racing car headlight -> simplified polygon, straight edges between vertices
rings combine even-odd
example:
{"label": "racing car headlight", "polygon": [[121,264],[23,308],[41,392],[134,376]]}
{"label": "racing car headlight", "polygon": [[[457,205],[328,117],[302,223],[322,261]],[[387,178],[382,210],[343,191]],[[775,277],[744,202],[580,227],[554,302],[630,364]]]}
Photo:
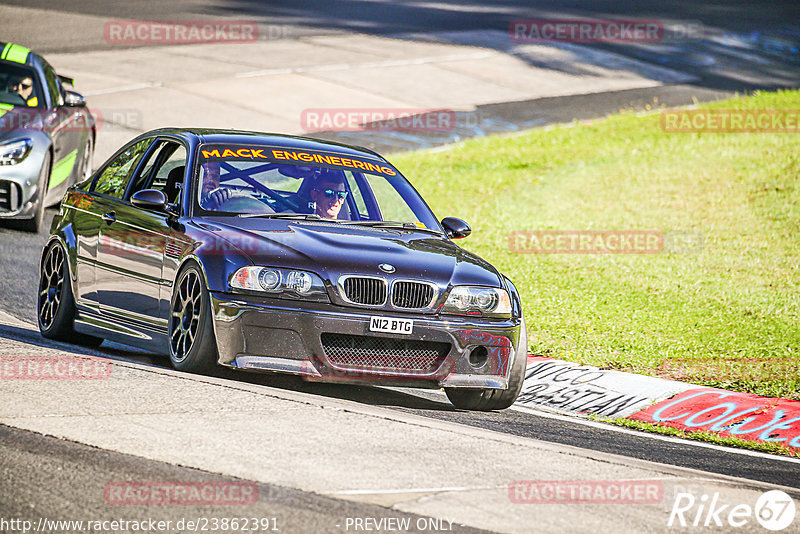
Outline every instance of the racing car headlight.
{"label": "racing car headlight", "polygon": [[299,298],[324,302],[328,302],[327,293],[322,279],[316,274],[304,271],[256,266],[249,266],[241,268],[235,272],[230,281],[230,286],[235,289],[266,293],[270,296],[282,298]]}
{"label": "racing car headlight", "polygon": [[33,145],[31,139],[24,139],[1,145],[0,146],[0,165],[13,165],[22,161],[27,157],[31,150]]}
{"label": "racing car headlight", "polygon": [[442,313],[460,315],[470,315],[490,317],[507,318],[511,316],[511,308],[509,295],[505,289],[473,286],[456,286],[451,291],[442,309]]}

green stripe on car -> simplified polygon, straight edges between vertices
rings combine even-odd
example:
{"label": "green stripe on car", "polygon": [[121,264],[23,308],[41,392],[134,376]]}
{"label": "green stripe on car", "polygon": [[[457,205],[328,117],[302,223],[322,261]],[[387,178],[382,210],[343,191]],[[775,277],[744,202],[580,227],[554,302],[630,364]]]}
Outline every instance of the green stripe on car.
{"label": "green stripe on car", "polygon": [[52,168],[49,185],[50,188],[56,186],[62,182],[68,177],[74,166],[77,154],[77,149],[71,152],[59,161],[54,164]]}
{"label": "green stripe on car", "polygon": [[30,49],[17,44],[7,43],[0,55],[0,59],[21,63],[25,63],[28,55],[30,53]]}

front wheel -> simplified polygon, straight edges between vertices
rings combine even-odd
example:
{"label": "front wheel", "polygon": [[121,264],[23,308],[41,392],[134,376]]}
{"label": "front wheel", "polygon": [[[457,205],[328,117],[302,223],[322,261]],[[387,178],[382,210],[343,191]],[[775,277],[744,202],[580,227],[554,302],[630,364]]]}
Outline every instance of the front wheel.
{"label": "front wheel", "polygon": [[171,363],[175,369],[196,373],[207,373],[212,371],[216,365],[218,357],[210,310],[210,297],[204,283],[204,278],[198,266],[191,263],[180,272],[174,286],[169,323],[169,349]]}
{"label": "front wheel", "polygon": [[445,393],[453,405],[459,409],[481,411],[501,410],[510,407],[516,400],[519,395],[524,381],[527,362],[527,334],[524,316],[521,321],[519,341],[509,377],[509,384],[506,390],[471,388],[445,388]]}

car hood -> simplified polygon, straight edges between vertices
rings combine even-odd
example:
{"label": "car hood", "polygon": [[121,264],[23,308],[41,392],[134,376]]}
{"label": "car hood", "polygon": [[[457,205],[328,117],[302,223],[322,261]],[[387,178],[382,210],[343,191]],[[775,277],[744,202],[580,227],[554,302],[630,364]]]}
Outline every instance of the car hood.
{"label": "car hood", "polygon": [[502,287],[501,277],[492,265],[478,256],[461,248],[449,240],[423,231],[348,226],[330,222],[293,221],[250,219],[215,218],[200,224],[207,231],[249,257],[253,264],[280,267],[288,267],[313,271],[334,284],[341,274],[362,274],[387,276],[378,266],[386,263],[394,267],[391,277],[427,280],[444,287],[464,284]]}

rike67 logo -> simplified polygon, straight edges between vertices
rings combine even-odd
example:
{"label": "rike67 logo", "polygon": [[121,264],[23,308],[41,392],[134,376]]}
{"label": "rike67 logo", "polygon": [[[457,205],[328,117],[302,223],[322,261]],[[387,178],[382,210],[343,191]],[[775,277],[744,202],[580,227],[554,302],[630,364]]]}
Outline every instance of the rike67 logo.
{"label": "rike67 logo", "polygon": [[710,495],[704,493],[698,498],[695,494],[685,492],[677,493],[666,526],[675,528],[708,527],[740,528],[745,526],[754,527],[754,521],[769,531],[781,531],[792,525],[796,512],[795,503],[789,495],[779,489],[766,492],[759,497],[753,507],[749,504],[723,502],[718,492]]}

